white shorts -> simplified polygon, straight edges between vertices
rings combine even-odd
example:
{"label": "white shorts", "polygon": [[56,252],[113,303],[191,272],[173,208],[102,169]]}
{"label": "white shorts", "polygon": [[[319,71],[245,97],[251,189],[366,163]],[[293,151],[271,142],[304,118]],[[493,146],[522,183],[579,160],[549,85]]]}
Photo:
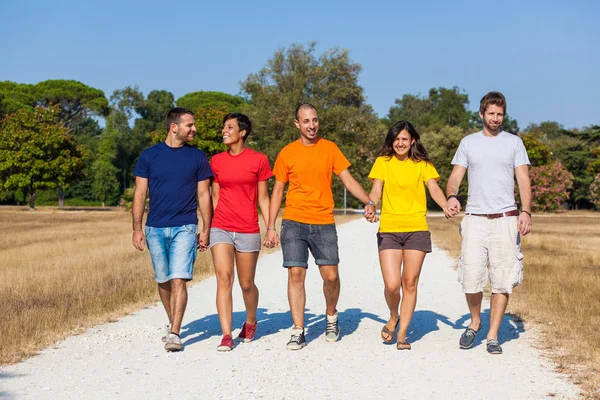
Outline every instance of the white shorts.
{"label": "white shorts", "polygon": [[458,280],[462,284],[464,293],[477,293],[482,292],[489,278],[493,293],[512,293],[512,289],[522,283],[523,277],[523,255],[520,250],[520,235],[518,231],[518,216],[507,216],[493,219],[489,219],[485,217],[466,215],[463,219],[460,226],[460,233],[463,238],[458,270]]}

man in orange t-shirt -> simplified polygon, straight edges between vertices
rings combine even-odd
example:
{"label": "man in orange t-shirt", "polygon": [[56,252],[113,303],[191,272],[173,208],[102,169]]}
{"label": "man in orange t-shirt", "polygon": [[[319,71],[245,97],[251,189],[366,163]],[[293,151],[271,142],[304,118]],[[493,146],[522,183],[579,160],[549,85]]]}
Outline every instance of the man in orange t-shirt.
{"label": "man in orange t-shirt", "polygon": [[319,120],[316,108],[312,104],[304,103],[297,107],[294,122],[300,133],[300,138],[282,149],[277,158],[273,171],[276,178],[271,200],[269,222],[264,244],[268,247],[276,247],[279,241],[275,227],[275,222],[280,209],[285,186],[289,182],[282,223],[281,240],[284,267],[288,268],[288,296],[294,328],[287,350],[299,350],[306,345],[304,333],[305,283],[309,249],[314,258],[324,282],[323,288],[326,302],[326,320],[325,341],[334,342],[339,338],[338,316],[336,308],[340,290],[340,282],[338,272],[339,259],[337,234],[333,214],[334,202],[331,188],[332,182],[332,173],[338,175],[344,185],[354,196],[365,204],[365,214],[368,218],[374,216],[375,206],[363,188],[352,176],[348,170],[350,164],[335,143],[318,137]]}

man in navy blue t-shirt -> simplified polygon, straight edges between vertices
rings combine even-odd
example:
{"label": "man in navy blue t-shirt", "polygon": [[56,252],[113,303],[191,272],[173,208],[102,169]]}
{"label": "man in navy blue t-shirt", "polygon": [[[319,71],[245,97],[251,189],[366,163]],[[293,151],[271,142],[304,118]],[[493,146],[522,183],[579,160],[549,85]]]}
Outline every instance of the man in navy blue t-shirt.
{"label": "man in navy blue t-shirt", "polygon": [[[186,282],[192,279],[193,266],[196,259],[197,250],[204,251],[209,247],[209,234],[213,211],[211,196],[209,191],[210,181],[213,176],[206,155],[198,149],[187,144],[192,141],[196,132],[194,114],[185,108],[174,108],[167,114],[166,123],[168,134],[166,141],[143,151],[134,170],[136,179],[132,213],[133,217],[133,246],[142,252],[146,244],[150,252],[160,297],[169,319],[166,335],[163,339],[166,351],[179,351],[183,347],[179,335],[182,321],[187,302],[187,291]],[[150,195],[149,213],[146,221],[145,234],[142,230],[142,223],[146,194],[149,188]],[[198,234],[198,219],[197,214],[198,202],[203,224],[202,230]]]}

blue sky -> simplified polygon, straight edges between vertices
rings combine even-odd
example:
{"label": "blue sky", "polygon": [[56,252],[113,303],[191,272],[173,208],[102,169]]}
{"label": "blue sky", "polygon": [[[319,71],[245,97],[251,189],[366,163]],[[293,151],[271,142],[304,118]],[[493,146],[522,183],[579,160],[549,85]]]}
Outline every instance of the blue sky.
{"label": "blue sky", "polygon": [[153,89],[167,89],[177,97],[198,90],[212,90],[238,94],[240,82],[263,66],[276,49],[295,43],[318,42],[317,54],[336,46],[349,49],[352,60],[363,66],[360,81],[369,102],[380,116],[384,116],[397,98],[405,94],[426,94],[431,87],[459,87],[469,94],[472,109],[476,109],[480,98],[489,90],[499,90],[507,96],[509,114],[524,128],[531,122],[554,120],[569,128],[600,124],[600,116],[595,101],[600,90],[600,2],[591,0],[553,1],[380,1],[245,1],[213,2],[180,0],[176,2],[142,1],[30,1],[0,0],[0,79],[32,84],[47,79],[74,79],[103,90],[108,97],[116,89],[135,84],[146,94]]}

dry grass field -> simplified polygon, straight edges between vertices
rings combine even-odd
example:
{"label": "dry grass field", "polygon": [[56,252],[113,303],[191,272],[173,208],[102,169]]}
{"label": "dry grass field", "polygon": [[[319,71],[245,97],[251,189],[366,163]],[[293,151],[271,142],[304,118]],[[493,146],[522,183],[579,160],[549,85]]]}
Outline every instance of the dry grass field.
{"label": "dry grass field", "polygon": [[[78,333],[95,324],[114,320],[147,304],[159,300],[148,251],[138,252],[131,245],[131,215],[123,211],[81,212],[64,212],[43,208],[36,211],[24,211],[17,208],[0,209],[0,308],[2,314],[0,321],[0,365],[13,363],[35,354],[41,349],[71,334]],[[213,270],[209,252],[199,253],[194,272],[195,281],[212,274]],[[338,224],[361,216],[349,215],[335,218]]]}
{"label": "dry grass field", "polygon": [[[522,239],[522,251],[525,256],[524,284],[517,288],[510,300],[508,311],[523,319],[529,328],[536,327],[541,333],[541,347],[557,364],[560,371],[569,374],[584,391],[586,398],[600,398],[600,213],[572,213],[533,215],[533,232]],[[460,219],[449,220],[442,217],[428,219],[434,243],[457,258],[460,252],[460,238],[458,231]]]}

